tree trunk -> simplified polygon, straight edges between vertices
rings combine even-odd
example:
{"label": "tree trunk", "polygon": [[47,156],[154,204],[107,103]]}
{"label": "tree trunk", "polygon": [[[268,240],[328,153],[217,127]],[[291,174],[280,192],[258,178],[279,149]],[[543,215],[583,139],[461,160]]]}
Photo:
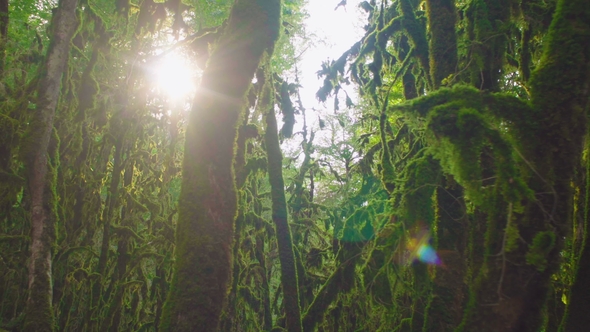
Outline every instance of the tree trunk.
{"label": "tree trunk", "polygon": [[177,224],[174,275],[160,326],[163,331],[215,331],[218,327],[223,304],[226,298],[231,277],[232,258],[231,251],[234,223],[237,211],[237,198],[233,167],[237,123],[244,106],[245,96],[264,51],[272,49],[279,32],[281,7],[280,0],[237,0],[233,6],[229,19],[204,72],[187,128],[181,192],[179,199],[179,215]]}
{"label": "tree trunk", "polygon": [[77,0],[61,0],[52,20],[51,39],[46,59],[41,72],[37,95],[37,107],[30,123],[26,140],[23,148],[27,173],[28,186],[31,197],[31,258],[29,264],[29,292],[25,310],[24,331],[53,331],[54,323],[52,305],[52,246],[55,239],[55,199],[54,195],[55,177],[54,171],[48,168],[48,149],[53,129],[53,123],[60,92],[61,79],[67,62],[71,39],[77,24],[76,12]]}
{"label": "tree trunk", "polygon": [[302,331],[301,318],[301,311],[299,301],[299,294],[297,273],[291,233],[288,222],[288,216],[284,182],[282,172],[282,155],[279,143],[277,123],[274,108],[274,103],[270,102],[270,98],[272,82],[270,75],[266,75],[266,86],[263,91],[262,105],[268,108],[268,112],[266,116],[266,126],[265,141],[268,159],[268,171],[271,188],[272,210],[272,218],[275,224],[277,241],[281,270],[281,283],[283,291],[283,298],[286,315],[287,330],[295,332]]}
{"label": "tree trunk", "polygon": [[443,179],[440,187],[436,189],[436,241],[438,253],[445,267],[436,269],[432,282],[432,291],[427,308],[424,331],[451,331],[460,323],[464,301],[465,279],[465,247],[460,235],[465,233],[464,221],[463,193],[460,187],[447,179]]}
{"label": "tree trunk", "polygon": [[435,90],[440,87],[443,80],[455,72],[457,65],[457,45],[455,29],[456,19],[456,9],[454,0],[427,0],[426,4],[430,34],[429,48],[430,62],[430,73]]}

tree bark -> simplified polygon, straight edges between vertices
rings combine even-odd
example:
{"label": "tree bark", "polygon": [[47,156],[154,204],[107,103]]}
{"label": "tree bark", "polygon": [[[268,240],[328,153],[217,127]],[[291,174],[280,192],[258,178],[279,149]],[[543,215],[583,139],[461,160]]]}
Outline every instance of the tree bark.
{"label": "tree bark", "polygon": [[52,304],[52,246],[55,240],[55,199],[54,194],[55,188],[55,175],[53,170],[49,169],[48,160],[48,150],[52,132],[55,113],[60,93],[61,79],[67,62],[71,39],[77,25],[76,10],[78,0],[61,0],[52,20],[51,41],[41,73],[37,93],[37,107],[31,121],[23,148],[27,173],[28,186],[31,197],[31,256],[29,268],[29,292],[25,310],[24,331],[52,331],[54,327]]}
{"label": "tree bark", "polygon": [[227,296],[231,275],[232,259],[231,250],[235,218],[237,211],[237,197],[233,166],[238,120],[245,104],[245,95],[265,50],[271,50],[279,34],[281,6],[280,0],[237,0],[232,8],[229,19],[204,72],[187,128],[181,190],[179,201],[179,216],[177,225],[174,275],[160,326],[162,331],[215,331],[218,327],[223,304]]}

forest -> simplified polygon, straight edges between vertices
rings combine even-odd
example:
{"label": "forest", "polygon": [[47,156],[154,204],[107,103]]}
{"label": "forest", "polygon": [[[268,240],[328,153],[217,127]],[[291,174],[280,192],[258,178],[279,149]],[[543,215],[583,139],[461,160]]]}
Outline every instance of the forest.
{"label": "forest", "polygon": [[[590,0],[331,0],[336,10],[358,11],[363,23],[361,37],[336,59],[322,61],[315,74],[323,83],[316,95],[321,111],[301,98],[300,57],[317,41],[306,29],[306,0],[0,0],[0,331],[180,331],[306,331],[586,332],[590,326],[590,139],[587,120],[590,113]],[[194,91],[178,97],[153,81],[154,64],[170,54],[180,54],[195,67]]]}

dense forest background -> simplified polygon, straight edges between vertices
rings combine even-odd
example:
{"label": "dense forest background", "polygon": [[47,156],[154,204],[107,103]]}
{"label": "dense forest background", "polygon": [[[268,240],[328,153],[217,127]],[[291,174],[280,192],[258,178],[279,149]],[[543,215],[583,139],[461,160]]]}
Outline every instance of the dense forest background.
{"label": "dense forest background", "polygon": [[[359,3],[366,20],[364,36],[338,59],[325,61],[316,73],[324,82],[316,97],[331,109],[316,112],[300,98],[298,60],[313,40],[304,27],[304,0],[0,0],[0,331],[585,331],[590,325],[590,244],[587,240],[590,214],[590,145],[587,122],[590,100],[590,1],[584,0],[375,0]],[[180,52],[199,68],[194,95],[177,100],[153,83],[152,64],[170,52]],[[337,10],[347,9],[346,1],[333,1]]]}

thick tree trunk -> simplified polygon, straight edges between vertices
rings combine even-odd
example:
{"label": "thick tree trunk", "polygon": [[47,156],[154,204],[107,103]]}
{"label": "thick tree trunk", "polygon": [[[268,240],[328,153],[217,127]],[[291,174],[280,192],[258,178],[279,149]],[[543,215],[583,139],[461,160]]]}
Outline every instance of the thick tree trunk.
{"label": "thick tree trunk", "polygon": [[226,298],[231,277],[232,260],[231,249],[235,217],[237,212],[237,198],[233,167],[237,123],[244,106],[245,95],[265,50],[271,50],[278,35],[280,24],[280,0],[237,0],[233,6],[229,19],[204,72],[187,128],[181,193],[179,199],[179,216],[177,225],[174,276],[160,326],[163,331],[215,331],[218,326],[223,304]]}
{"label": "thick tree trunk", "polygon": [[[544,222],[536,228],[535,239],[545,231],[555,233],[555,247],[547,256],[548,267],[545,273],[535,275],[528,282],[523,300],[526,305],[516,324],[514,331],[537,331],[549,287],[551,275],[559,269],[564,238],[571,235],[571,220],[573,208],[573,193],[572,182],[576,168],[582,155],[584,137],[587,132],[587,113],[589,105],[590,67],[590,44],[587,39],[590,34],[590,3],[586,0],[559,0],[547,37],[543,55],[537,69],[532,75],[530,81],[532,103],[539,126],[535,133],[536,143],[534,155],[530,156],[544,180],[535,179],[535,184],[542,187],[535,191],[542,192],[551,189],[554,193],[550,200],[542,201],[545,210],[537,212],[537,216],[545,215],[546,211],[552,211],[549,218],[528,220],[530,222]],[[547,184],[551,184],[553,188],[547,188]]]}
{"label": "thick tree trunk", "polygon": [[49,46],[47,56],[41,74],[37,94],[37,106],[29,127],[28,135],[23,148],[27,172],[27,178],[31,201],[31,256],[29,268],[29,292],[25,310],[24,331],[51,331],[55,328],[52,307],[52,246],[55,239],[55,198],[53,197],[55,184],[54,171],[48,168],[48,149],[53,129],[53,123],[60,92],[61,80],[67,61],[70,47],[70,41],[77,24],[76,14],[77,0],[61,0],[52,20],[51,42]]}
{"label": "thick tree trunk", "polygon": [[[569,236],[573,206],[572,181],[576,165],[580,162],[587,125],[588,89],[590,82],[590,44],[588,40],[590,16],[590,3],[585,0],[559,0],[549,32],[545,39],[544,52],[537,68],[530,78],[532,112],[522,115],[527,120],[519,129],[521,153],[530,167],[528,186],[537,193],[536,200],[528,203],[524,213],[515,213],[512,221],[518,228],[519,238],[523,239],[516,250],[507,254],[508,259],[496,264],[492,263],[494,254],[506,255],[505,248],[497,240],[501,231],[496,221],[506,218],[495,217],[494,228],[487,231],[496,233],[486,237],[496,239],[494,248],[489,248],[485,277],[477,281],[479,289],[477,299],[469,303],[477,314],[465,321],[462,331],[539,331],[542,323],[552,276],[560,267],[564,239]],[[508,217],[512,214],[509,207]]]}
{"label": "thick tree trunk", "polygon": [[272,210],[272,218],[275,224],[277,241],[281,270],[281,283],[283,291],[283,298],[286,315],[286,322],[288,331],[298,332],[302,331],[301,318],[301,311],[299,301],[299,294],[297,273],[291,233],[288,222],[288,216],[284,182],[282,172],[282,155],[279,143],[277,123],[274,108],[274,103],[268,103],[271,91],[272,78],[267,75],[266,87],[264,89],[263,105],[269,108],[266,117],[266,126],[265,140],[268,159],[268,171],[271,188]]}

